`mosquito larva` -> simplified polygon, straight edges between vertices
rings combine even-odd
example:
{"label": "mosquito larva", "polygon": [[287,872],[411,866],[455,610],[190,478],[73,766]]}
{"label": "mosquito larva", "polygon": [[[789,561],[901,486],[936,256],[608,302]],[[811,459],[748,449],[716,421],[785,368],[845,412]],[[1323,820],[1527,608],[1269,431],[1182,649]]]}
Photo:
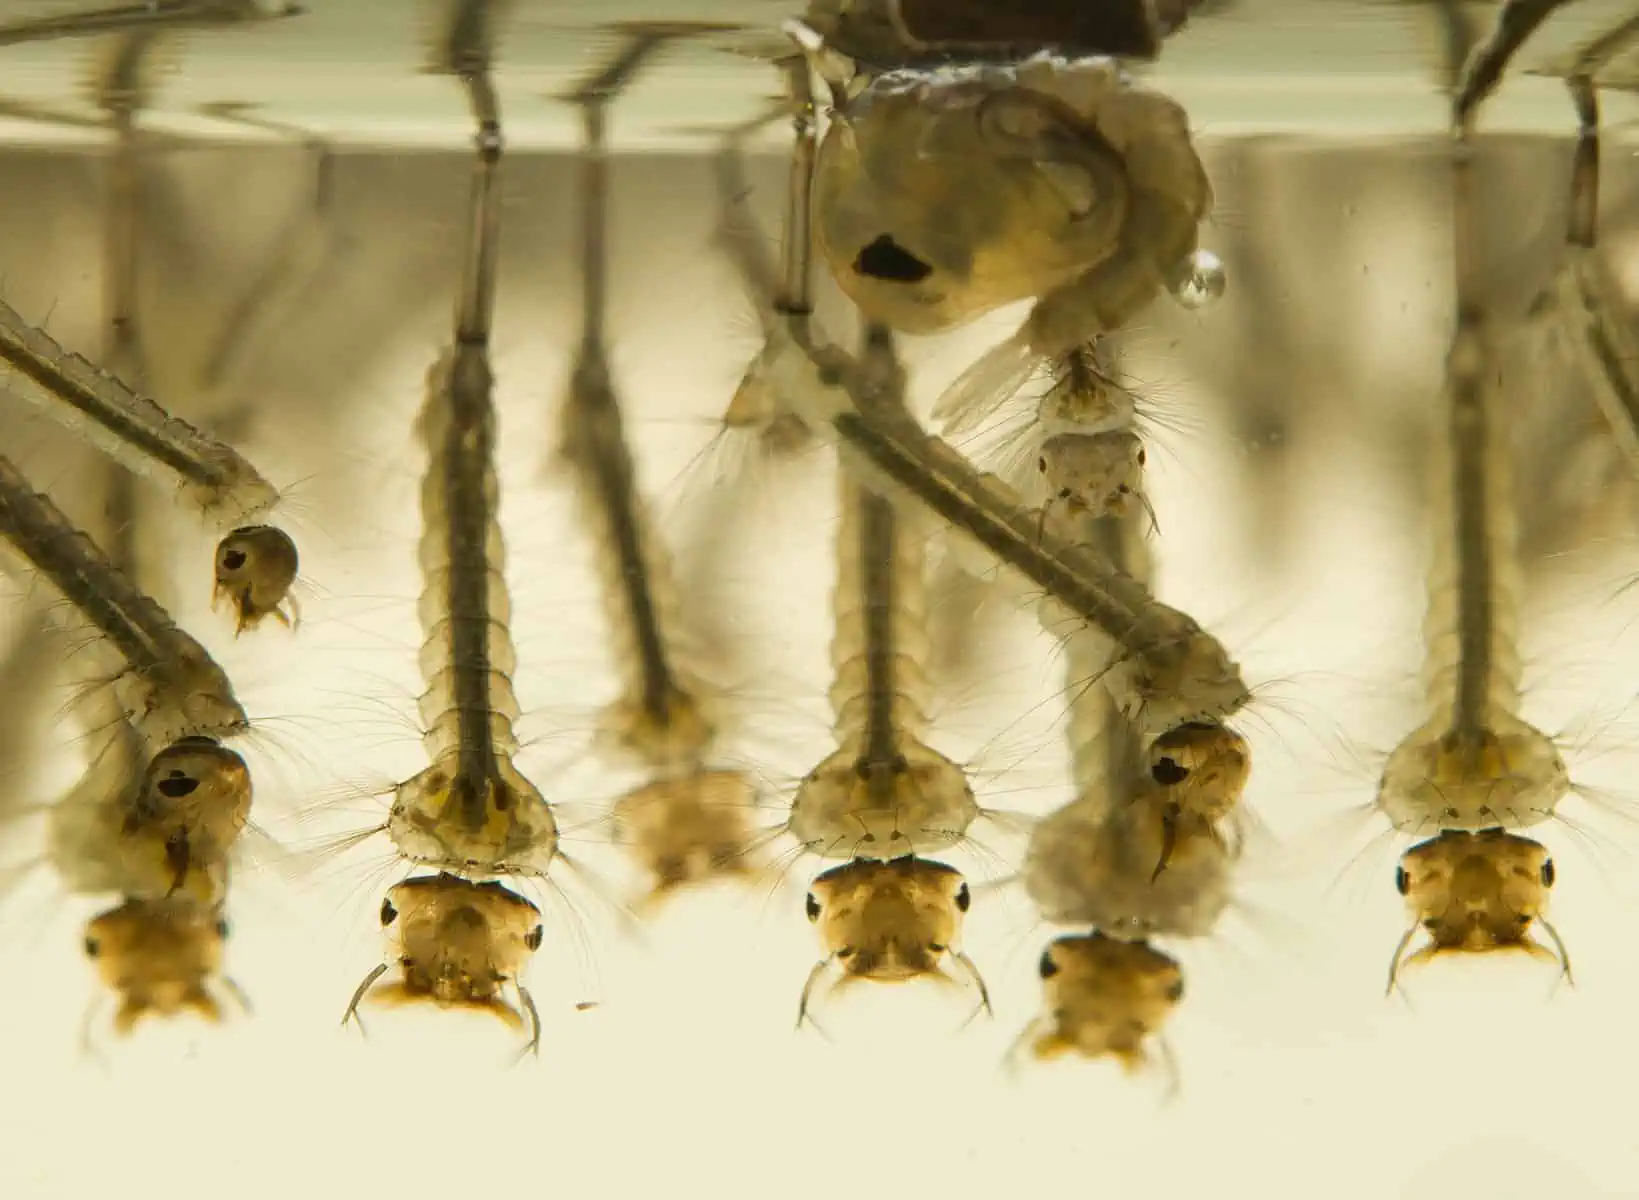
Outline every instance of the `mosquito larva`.
{"label": "mosquito larva", "polygon": [[93,919],[87,926],[83,948],[106,986],[119,997],[120,1005],[114,1020],[116,1032],[127,1035],[147,1014],[167,1017],[191,1010],[212,1022],[221,1021],[223,1006],[211,986],[219,983],[245,1008],[244,998],[230,979],[222,975],[224,947],[230,929],[220,910],[181,896],[167,899],[130,898]]}
{"label": "mosquito larva", "polygon": [[422,533],[418,549],[424,584],[418,609],[425,637],[420,658],[426,690],[418,701],[430,767],[397,787],[387,829],[400,854],[412,862],[460,872],[544,875],[559,849],[556,818],[542,795],[514,766],[518,707],[510,679],[515,668],[494,457],[497,429],[488,347],[493,316],[499,214],[496,181],[503,142],[492,77],[488,0],[466,0],[453,6],[436,70],[458,76],[469,97],[478,130],[467,249],[452,344],[430,368],[418,426],[429,457],[421,491]]}
{"label": "mosquito larva", "polygon": [[608,365],[604,329],[608,286],[606,110],[652,52],[678,29],[645,38],[643,26],[629,30],[643,53],[628,51],[618,59],[622,72],[600,71],[592,86],[571,93],[585,115],[583,267],[583,335],[562,424],[560,454],[574,474],[582,509],[596,533],[604,593],[623,676],[623,692],[604,716],[604,728],[618,747],[640,759],[656,776],[617,801],[611,818],[618,838],[633,848],[653,881],[642,905],[649,908],[683,886],[720,876],[756,874],[745,852],[750,844],[757,789],[743,773],[705,768],[717,731],[702,703],[704,683],[683,665],[679,634],[681,615],[670,555],[649,521]]}
{"label": "mosquito larva", "polygon": [[559,454],[570,470],[583,517],[593,529],[602,585],[621,678],[621,694],[604,715],[603,728],[612,743],[657,770],[697,762],[715,735],[714,725],[700,704],[700,684],[680,662],[678,652],[679,603],[669,557],[649,518],[608,363],[605,333],[608,285],[607,222],[608,162],[606,108],[666,38],[654,35],[620,57],[618,72],[607,70],[569,98],[582,108],[585,125],[582,173],[583,330],[560,426]]}
{"label": "mosquito larva", "polygon": [[[429,1001],[441,1007],[465,1007],[493,1013],[515,1030],[528,1021],[530,1052],[538,1052],[541,1033],[540,1021],[532,996],[520,978],[522,968],[543,942],[544,930],[537,906],[495,881],[473,882],[449,873],[410,878],[392,886],[382,904],[379,919],[390,940],[387,956],[359,984],[341,1021],[361,1020],[360,1005],[367,999],[375,1003]],[[508,984],[517,992],[522,1014],[504,998]],[[396,968],[399,978],[378,987],[377,981]]]}
{"label": "mosquito larva", "polygon": [[304,14],[303,5],[287,2],[264,6],[259,0],[139,0],[135,2],[53,17],[44,17],[0,24],[0,46],[55,39],[137,31],[152,31],[206,28],[280,19]]}
{"label": "mosquito larva", "polygon": [[786,829],[808,849],[825,857],[888,859],[939,852],[959,843],[980,811],[963,769],[923,741],[929,690],[923,665],[928,655],[925,586],[925,537],[915,515],[845,474],[841,476],[841,516],[836,541],[838,569],[834,592],[831,702],[837,748],[803,779],[793,799]]}
{"label": "mosquito larva", "polygon": [[816,926],[826,955],[809,974],[799,1002],[798,1023],[800,1027],[817,997],[814,991],[829,970],[840,972],[827,993],[858,979],[896,983],[924,976],[954,983],[945,970],[946,961],[956,964],[979,997],[983,1010],[990,1011],[989,992],[974,962],[957,947],[962,921],[971,904],[971,892],[960,872],[942,863],[907,855],[890,860],[857,859],[825,871],[812,882],[806,901],[807,918]]}
{"label": "mosquito larva", "polygon": [[41,572],[124,660],[125,668],[113,685],[124,712],[153,746],[164,746],[195,733],[218,738],[244,732],[249,724],[225,674],[202,646],[176,626],[168,614],[120,573],[86,535],[74,527],[49,498],[33,490],[21,471],[0,456],[0,535]]}
{"label": "mosquito larva", "polygon": [[[1411,848],[1402,857],[1396,875],[1397,889],[1405,899],[1412,923],[1396,948],[1389,972],[1388,988],[1392,993],[1401,970],[1450,953],[1484,953],[1499,950],[1518,950],[1558,965],[1568,980],[1572,971],[1562,940],[1544,914],[1555,876],[1554,864],[1546,849],[1535,841],[1494,827],[1477,831],[1448,830]],[[1552,951],[1530,935],[1533,922],[1549,934]],[[1420,929],[1427,936],[1426,944],[1408,956],[1406,952]]]}
{"label": "mosquito larva", "polygon": [[1393,750],[1384,768],[1376,802],[1397,830],[1420,835],[1435,829],[1481,829],[1493,826],[1526,827],[1548,819],[1572,787],[1566,766],[1552,738],[1520,718],[1522,669],[1518,644],[1520,576],[1507,428],[1497,414],[1490,366],[1492,336],[1473,276],[1471,165],[1464,156],[1454,165],[1458,238],[1458,324],[1449,354],[1447,387],[1448,453],[1437,483],[1436,511],[1449,512],[1449,524],[1436,535],[1424,635],[1425,721]]}
{"label": "mosquito larva", "polygon": [[1033,1055],[1047,1061],[1072,1052],[1088,1059],[1113,1057],[1129,1070],[1140,1070],[1151,1062],[1148,1048],[1182,1000],[1186,986],[1179,962],[1141,941],[1124,941],[1096,932],[1057,938],[1043,951],[1038,970],[1043,983],[1045,1014],[1024,1032]]}

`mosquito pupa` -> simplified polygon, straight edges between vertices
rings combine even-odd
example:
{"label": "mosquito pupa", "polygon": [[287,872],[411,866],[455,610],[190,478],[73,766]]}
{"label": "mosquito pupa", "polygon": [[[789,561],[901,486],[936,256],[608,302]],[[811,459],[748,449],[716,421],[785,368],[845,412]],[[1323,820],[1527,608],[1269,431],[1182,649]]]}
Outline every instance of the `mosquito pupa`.
{"label": "mosquito pupa", "polygon": [[1424,631],[1426,719],[1388,756],[1376,802],[1397,830],[1419,835],[1438,829],[1520,828],[1549,819],[1572,787],[1566,766],[1554,739],[1522,719],[1519,637],[1520,572],[1509,441],[1494,393],[1493,336],[1474,274],[1472,165],[1461,150],[1453,167],[1458,248],[1458,316],[1446,370],[1447,453],[1436,483],[1435,511],[1449,514],[1436,534]]}
{"label": "mosquito pupa", "polygon": [[118,1034],[128,1034],[146,1016],[171,1017],[190,1010],[212,1022],[221,1021],[223,1006],[213,987],[224,986],[243,1008],[245,1002],[234,983],[221,974],[229,926],[220,909],[180,897],[165,899],[129,899],[93,919],[86,928],[83,949],[107,988],[120,999],[113,1026]]}
{"label": "mosquito pupa", "polygon": [[140,0],[129,3],[51,17],[34,18],[0,24],[0,46],[56,39],[138,31],[176,30],[221,27],[300,16],[306,11],[303,5],[282,0]]}
{"label": "mosquito pupa", "polygon": [[811,851],[827,857],[890,859],[944,851],[960,841],[980,811],[963,769],[924,742],[929,689],[923,665],[929,654],[925,588],[925,535],[915,514],[842,473],[833,614],[831,703],[837,749],[804,777],[792,801],[787,831]]}
{"label": "mosquito pupa", "polygon": [[[429,1001],[441,1007],[464,1007],[493,1013],[515,1030],[528,1023],[529,1051],[538,1052],[541,1033],[540,1021],[532,996],[520,978],[523,967],[543,942],[544,928],[538,907],[495,881],[473,882],[449,873],[407,879],[393,886],[381,905],[380,922],[390,941],[386,958],[362,980],[353,995],[341,1022],[357,1020],[363,1029],[359,1008],[366,999],[378,1004]],[[504,995],[509,985],[517,993],[522,1013]],[[395,968],[399,977],[379,987],[376,982]]]}
{"label": "mosquito pupa", "polygon": [[294,627],[300,614],[291,592],[299,572],[299,555],[293,539],[281,529],[268,525],[250,525],[233,530],[218,543],[215,552],[213,606],[224,601],[231,605],[237,633],[252,629],[270,616],[286,627]]}
{"label": "mosquito pupa", "polygon": [[[1568,980],[1571,970],[1563,942],[1544,914],[1555,876],[1554,864],[1546,849],[1536,841],[1495,828],[1476,831],[1448,830],[1405,851],[1396,872],[1396,887],[1405,900],[1412,923],[1396,948],[1389,972],[1388,988],[1392,993],[1401,970],[1447,954],[1517,951],[1557,964]],[[1553,949],[1538,942],[1531,934],[1533,923],[1547,933]],[[1407,951],[1420,930],[1426,937],[1426,943],[1408,955]]]}
{"label": "mosquito pupa", "polygon": [[401,854],[413,862],[455,871],[544,874],[558,852],[558,828],[553,812],[541,794],[514,766],[518,706],[510,680],[516,664],[510,629],[510,599],[504,573],[504,543],[498,517],[499,488],[494,461],[497,427],[489,349],[496,284],[499,210],[497,177],[503,144],[498,104],[490,71],[492,10],[486,0],[465,0],[450,7],[447,34],[437,47],[434,70],[458,76],[467,93],[478,130],[466,257],[460,285],[453,343],[430,368],[418,428],[429,458],[421,489],[422,533],[418,549],[424,584],[418,608],[424,635],[420,661],[426,688],[418,703],[430,767],[397,787],[386,829]]}
{"label": "mosquito pupa", "polygon": [[109,562],[92,540],[74,526],[47,496],[35,491],[12,463],[0,456],[0,535],[48,579],[124,662],[124,669],[114,682],[114,692],[128,717],[153,746],[165,746],[191,734],[222,737],[244,732],[249,722],[224,672],[199,643],[182,631],[159,605],[143,593]]}
{"label": "mosquito pupa", "polygon": [[1197,261],[1197,228],[1211,208],[1211,188],[1190,138],[1186,114],[1171,98],[1134,85],[1111,57],[1070,58],[1044,51],[1016,62],[947,63],[933,68],[901,67],[874,75],[833,120],[817,154],[815,203],[818,245],[845,293],[871,318],[908,333],[934,333],[960,326],[1009,303],[1040,297],[1019,333],[971,367],[936,403],[934,413],[950,436],[966,430],[1014,393],[1035,368],[1126,324],[1164,288],[1194,304],[1220,287],[1209,263]]}
{"label": "mosquito pupa", "polygon": [[801,996],[797,1020],[800,1027],[817,997],[816,989],[829,971],[838,973],[827,993],[856,980],[902,982],[923,976],[953,982],[945,963],[954,963],[978,996],[982,1009],[990,1011],[989,992],[974,962],[957,947],[963,919],[971,904],[971,892],[961,873],[943,863],[907,856],[885,861],[858,859],[827,870],[813,881],[806,900],[807,916],[815,925],[826,955],[809,974]]}
{"label": "mosquito pupa", "polygon": [[1038,1060],[1051,1060],[1072,1053],[1091,1060],[1111,1056],[1132,1072],[1151,1064],[1151,1047],[1183,998],[1185,987],[1181,966],[1173,958],[1141,941],[1124,941],[1095,932],[1056,938],[1044,951],[1038,968],[1044,991],[1044,1014],[1024,1032],[1031,1051]]}

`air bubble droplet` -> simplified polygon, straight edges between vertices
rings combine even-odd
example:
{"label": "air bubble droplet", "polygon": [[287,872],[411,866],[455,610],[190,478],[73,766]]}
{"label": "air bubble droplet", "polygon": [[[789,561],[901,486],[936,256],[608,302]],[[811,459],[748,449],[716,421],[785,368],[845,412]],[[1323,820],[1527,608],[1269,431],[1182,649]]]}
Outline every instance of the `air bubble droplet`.
{"label": "air bubble droplet", "polygon": [[1193,311],[1204,308],[1220,299],[1226,290],[1227,276],[1222,260],[1215,254],[1206,250],[1196,250],[1176,278],[1171,290],[1178,304]]}

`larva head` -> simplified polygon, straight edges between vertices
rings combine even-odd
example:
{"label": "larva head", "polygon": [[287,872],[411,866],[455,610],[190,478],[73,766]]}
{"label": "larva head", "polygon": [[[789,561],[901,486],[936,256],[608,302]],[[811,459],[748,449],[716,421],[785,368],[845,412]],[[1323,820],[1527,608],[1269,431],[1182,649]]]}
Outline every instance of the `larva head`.
{"label": "larva head", "polygon": [[1551,737],[1520,719],[1498,713],[1485,729],[1470,733],[1455,732],[1444,722],[1424,726],[1400,743],[1390,755],[1380,781],[1377,803],[1398,831],[1420,835],[1431,829],[1483,829],[1495,826],[1524,827],[1549,819],[1571,786],[1567,767]]}
{"label": "larva head", "polygon": [[289,595],[298,575],[299,559],[295,543],[284,531],[270,525],[251,525],[235,529],[220,540],[216,548],[213,602],[228,601],[234,613],[237,632],[253,629],[270,616],[287,626],[292,624],[293,603]]}
{"label": "larva head", "polygon": [[253,793],[249,770],[241,756],[207,737],[184,737],[162,750],[148,763],[140,790],[123,816],[122,837],[161,847],[170,879],[160,895],[185,894],[202,903],[218,903],[223,897],[229,855],[249,821]]}
{"label": "larva head", "polygon": [[1158,1034],[1184,995],[1184,978],[1178,962],[1141,941],[1125,942],[1096,933],[1058,938],[1045,949],[1038,967],[1043,984],[1045,1013],[1031,1047],[1037,1059],[1048,1060],[1072,1053],[1090,1059],[1113,1057],[1131,1071],[1148,1063],[1147,1044]]}
{"label": "larva head", "polygon": [[756,791],[749,777],[734,771],[702,771],[684,776],[652,782],[621,797],[614,806],[613,819],[620,838],[644,866],[651,880],[650,903],[678,889],[720,877],[752,875],[756,871],[747,854],[756,836],[751,822],[756,805]]}
{"label": "larva head", "polygon": [[1093,434],[1061,433],[1048,438],[1040,448],[1037,467],[1051,504],[1059,504],[1092,517],[1122,517],[1141,501],[1145,451],[1139,438],[1128,431]]}
{"label": "larva head", "polygon": [[[1476,831],[1448,830],[1405,851],[1396,873],[1396,884],[1418,929],[1426,933],[1428,941],[1405,961],[1405,965],[1417,965],[1447,952],[1482,953],[1500,950],[1518,950],[1552,959],[1556,957],[1529,936],[1533,923],[1541,921],[1555,876],[1554,865],[1545,848],[1533,840],[1495,828]],[[1398,954],[1390,977],[1402,964]]]}
{"label": "larva head", "polygon": [[125,1035],[148,1013],[166,1017],[192,1010],[214,1022],[220,1020],[222,1007],[210,988],[220,972],[228,926],[219,909],[178,897],[167,899],[130,899],[93,919],[87,927],[83,948],[105,984],[121,1001],[114,1022],[116,1031]]}
{"label": "larva head", "polygon": [[942,962],[958,940],[963,917],[972,902],[969,888],[959,871],[940,863],[912,856],[888,861],[858,860],[830,869],[815,879],[805,900],[808,917],[815,925],[828,957],[839,963],[844,976],[893,982],[940,973]]}
{"label": "larva head", "polygon": [[1184,624],[1175,637],[1153,646],[1143,655],[1126,654],[1112,664],[1105,679],[1123,714],[1137,726],[1142,737],[1155,739],[1186,723],[1223,722],[1252,699],[1238,666],[1217,639],[1191,623]]}
{"label": "larva head", "polygon": [[497,882],[474,882],[449,874],[412,878],[390,888],[379,915],[390,942],[389,959],[398,968],[399,980],[372,993],[372,999],[382,1002],[428,1000],[443,1006],[472,1007],[493,1011],[515,1027],[521,1018],[504,997],[504,987],[516,981],[524,965],[543,942],[544,930],[537,906]]}
{"label": "larva head", "polygon": [[1129,792],[1092,806],[1073,802],[1034,825],[1020,874],[1026,890],[1046,921],[1056,924],[1091,925],[1128,939],[1162,936],[1200,937],[1210,933],[1229,903],[1233,851],[1211,823],[1194,813],[1177,811],[1151,782],[1144,780]]}
{"label": "larva head", "polygon": [[942,68],[930,71],[898,70],[875,77],[830,126],[817,157],[815,210],[818,245],[843,290],[868,317],[907,333],[930,333],[959,326],[993,309],[1055,289],[1115,253],[1128,214],[1128,185],[1121,158],[1089,120],[1049,93],[1019,86],[1012,68]]}
{"label": "larva head", "polygon": [[1251,768],[1249,744],[1235,730],[1215,722],[1190,722],[1168,731],[1151,744],[1148,753],[1150,778],[1179,810],[1195,813],[1209,822],[1218,822],[1233,813],[1247,786]]}
{"label": "larva head", "polygon": [[388,833],[399,853],[411,861],[445,870],[477,874],[519,874],[544,875],[557,855],[559,833],[553,812],[538,790],[505,759],[495,758],[488,774],[470,775],[461,771],[454,755],[398,785],[388,821]]}
{"label": "larva head", "polygon": [[813,853],[826,857],[887,859],[941,852],[960,843],[980,810],[964,771],[949,759],[921,743],[907,739],[901,743],[901,754],[875,762],[850,745],[827,757],[801,782],[793,799],[787,826],[789,833]]}

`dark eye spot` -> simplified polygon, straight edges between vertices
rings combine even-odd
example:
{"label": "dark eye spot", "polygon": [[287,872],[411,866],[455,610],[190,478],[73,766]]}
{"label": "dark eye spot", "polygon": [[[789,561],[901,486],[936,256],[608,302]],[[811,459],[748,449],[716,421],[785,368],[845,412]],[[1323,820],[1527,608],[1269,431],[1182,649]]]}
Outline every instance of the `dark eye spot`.
{"label": "dark eye spot", "polygon": [[215,931],[218,937],[225,940],[229,935],[230,929],[229,922],[224,918],[219,918],[215,925]]}
{"label": "dark eye spot", "polygon": [[955,897],[955,904],[958,910],[964,913],[969,910],[971,903],[971,894],[969,886],[964,882],[960,887]]}
{"label": "dark eye spot", "polygon": [[1543,886],[1551,888],[1554,884],[1556,876],[1555,866],[1552,859],[1547,859],[1543,862],[1540,873],[1540,876]]}
{"label": "dark eye spot", "polygon": [[1396,887],[1399,893],[1403,896],[1409,892],[1409,886],[1410,882],[1408,874],[1404,867],[1398,867],[1396,871]]}
{"label": "dark eye spot", "polygon": [[101,947],[99,941],[95,937],[87,936],[84,940],[83,946],[85,954],[91,958],[95,958],[99,956]]}
{"label": "dark eye spot", "polygon": [[1052,977],[1059,973],[1060,968],[1054,960],[1050,949],[1043,952],[1038,965],[1039,976],[1044,980]]}
{"label": "dark eye spot", "polygon": [[532,952],[538,950],[544,939],[544,927],[538,924],[525,936],[524,943],[526,948]]}
{"label": "dark eye spot", "polygon": [[1147,460],[1146,451],[1140,447],[1136,456],[1136,461],[1139,466],[1144,466]]}
{"label": "dark eye spot", "polygon": [[932,267],[898,244],[891,236],[883,234],[861,250],[852,267],[857,273],[888,282],[916,284],[932,275]]}
{"label": "dark eye spot", "polygon": [[945,953],[948,948],[945,944],[938,942],[929,942],[927,945],[927,951],[933,955],[940,955]]}
{"label": "dark eye spot", "polygon": [[806,896],[805,908],[808,919],[812,922],[817,921],[821,913],[822,908],[816,897],[811,892]]}
{"label": "dark eye spot", "polygon": [[840,960],[846,961],[854,956],[856,952],[856,948],[851,946],[847,946],[839,949],[836,953],[836,957]]}
{"label": "dark eye spot", "polygon": [[1522,928],[1529,925],[1533,919],[1531,915],[1527,913],[1521,913],[1516,915],[1516,923]]}
{"label": "dark eye spot", "polygon": [[380,911],[380,922],[383,927],[390,925],[396,918],[398,914],[390,899],[384,899]]}
{"label": "dark eye spot", "polygon": [[1185,992],[1185,986],[1184,981],[1181,976],[1176,981],[1169,985],[1165,994],[1168,1001],[1172,1003],[1177,1003],[1181,1001]]}
{"label": "dark eye spot", "polygon": [[1041,473],[1046,473],[1048,469],[1047,461],[1044,456],[1038,458],[1038,471]]}
{"label": "dark eye spot", "polygon": [[193,793],[200,785],[198,780],[189,776],[178,770],[174,770],[156,782],[156,788],[163,796],[173,799],[180,799]]}
{"label": "dark eye spot", "polygon": [[246,554],[240,550],[228,550],[223,553],[221,562],[225,569],[237,571],[243,568],[247,560]]}
{"label": "dark eye spot", "polygon": [[1182,783],[1189,777],[1190,771],[1173,759],[1164,757],[1158,760],[1152,765],[1151,774],[1155,782],[1164,786],[1171,786]]}

